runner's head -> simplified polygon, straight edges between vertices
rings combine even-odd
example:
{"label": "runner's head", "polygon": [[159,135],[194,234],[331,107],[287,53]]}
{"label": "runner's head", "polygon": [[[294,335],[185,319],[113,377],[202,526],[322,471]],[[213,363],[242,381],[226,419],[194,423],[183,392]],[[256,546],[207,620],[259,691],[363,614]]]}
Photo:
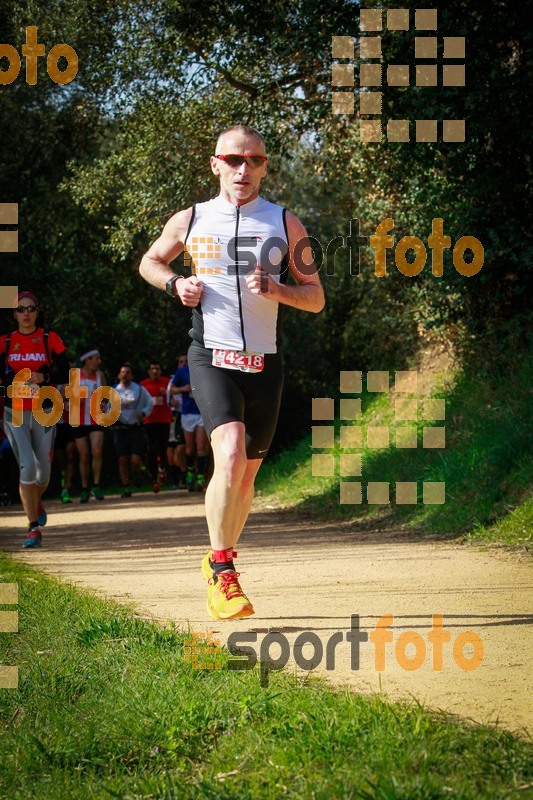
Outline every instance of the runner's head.
{"label": "runner's head", "polygon": [[265,143],[260,133],[254,129],[243,125],[235,125],[222,132],[218,138],[214,155],[210,159],[212,172],[220,179],[220,195],[236,206],[242,205],[258,197],[260,184],[267,170]]}
{"label": "runner's head", "polygon": [[25,333],[33,331],[36,327],[36,323],[39,312],[39,302],[36,296],[31,291],[23,291],[18,293],[17,300],[17,304],[14,310],[14,317],[20,332]]}
{"label": "runner's head", "polygon": [[98,348],[90,348],[80,356],[80,361],[82,366],[90,371],[96,371],[101,363],[101,357]]}
{"label": "runner's head", "polygon": [[121,384],[125,386],[129,386],[133,379],[133,372],[132,365],[128,362],[124,362],[119,369],[118,378]]}
{"label": "runner's head", "polygon": [[149,362],[148,370],[148,374],[152,380],[156,380],[161,377],[161,366],[160,362],[156,360],[153,360]]}

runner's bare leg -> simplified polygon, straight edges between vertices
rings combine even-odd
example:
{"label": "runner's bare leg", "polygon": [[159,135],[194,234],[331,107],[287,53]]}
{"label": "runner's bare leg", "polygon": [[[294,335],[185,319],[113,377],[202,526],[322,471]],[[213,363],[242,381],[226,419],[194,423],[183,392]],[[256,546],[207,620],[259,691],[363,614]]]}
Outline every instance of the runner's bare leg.
{"label": "runner's bare leg", "polygon": [[249,513],[253,496],[253,481],[261,463],[260,459],[248,461],[245,446],[245,431],[244,424],[240,422],[231,422],[218,426],[212,433],[211,438],[214,460],[214,473],[206,492],[206,514],[212,549],[221,550],[235,546]]}
{"label": "runner's bare leg", "polygon": [[103,460],[103,455],[104,435],[103,431],[93,431],[89,434],[91,445],[92,459],[93,481],[96,485],[100,483]]}
{"label": "runner's bare leg", "polygon": [[88,435],[84,437],[75,438],[75,442],[78,450],[79,458],[79,469],[82,485],[85,489],[89,486],[90,472],[90,467],[89,463],[90,455],[90,440]]}
{"label": "runner's bare leg", "polygon": [[30,522],[37,520],[38,513],[37,509],[39,497],[38,486],[34,483],[28,484],[20,483],[19,486],[20,495],[25,514]]}
{"label": "runner's bare leg", "polygon": [[235,548],[243,529],[249,515],[254,496],[254,481],[264,459],[252,459],[248,461],[244,476],[241,483],[241,490],[240,513],[237,527],[236,536],[233,546]]}

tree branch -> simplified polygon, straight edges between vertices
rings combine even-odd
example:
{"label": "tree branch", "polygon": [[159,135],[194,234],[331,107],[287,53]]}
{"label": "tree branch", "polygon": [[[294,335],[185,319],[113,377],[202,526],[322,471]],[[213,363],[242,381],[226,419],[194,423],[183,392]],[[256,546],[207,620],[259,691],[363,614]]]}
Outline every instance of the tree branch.
{"label": "tree branch", "polygon": [[297,84],[305,77],[305,73],[301,71],[271,81],[264,86],[260,86],[242,81],[234,77],[231,72],[218,64],[210,62],[204,53],[199,52],[200,58],[204,61],[205,65],[222,75],[229,85],[238,90],[246,93],[255,99],[259,93],[271,93],[282,88]]}

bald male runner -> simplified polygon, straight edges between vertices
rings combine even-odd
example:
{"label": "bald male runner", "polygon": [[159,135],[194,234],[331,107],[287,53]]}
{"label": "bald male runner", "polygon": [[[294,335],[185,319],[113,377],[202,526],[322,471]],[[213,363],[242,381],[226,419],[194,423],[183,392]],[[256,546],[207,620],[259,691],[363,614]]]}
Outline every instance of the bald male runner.
{"label": "bald male runner", "polygon": [[[260,184],[268,169],[264,140],[255,129],[236,124],[219,135],[210,166],[220,185],[218,197],[175,213],[141,261],[140,273],[150,284],[179,299],[183,305],[193,309],[192,343],[188,354],[192,391],[211,442],[214,459],[214,473],[206,492],[206,516],[212,548],[202,561],[202,573],[208,584],[207,611],[216,620],[250,616],[255,610],[242,590],[234,564],[235,548],[251,509],[255,478],[272,440],[278,417],[283,379],[283,364],[280,349],[280,304],[317,314],[324,306],[324,293],[314,265],[304,226],[291,212],[259,197]],[[173,272],[169,264],[185,249],[185,265],[192,267],[193,274],[186,278]],[[290,274],[296,285],[286,284]]]}

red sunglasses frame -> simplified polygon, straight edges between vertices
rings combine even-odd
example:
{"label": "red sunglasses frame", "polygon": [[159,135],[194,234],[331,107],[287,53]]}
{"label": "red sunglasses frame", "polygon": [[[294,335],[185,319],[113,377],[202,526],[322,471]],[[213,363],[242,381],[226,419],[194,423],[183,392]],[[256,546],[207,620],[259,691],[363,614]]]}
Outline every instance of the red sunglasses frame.
{"label": "red sunglasses frame", "polygon": [[[246,155],[238,154],[223,154],[221,155],[217,155],[214,157],[227,163],[227,158],[237,158],[241,159],[241,164],[237,167],[232,167],[228,164],[232,169],[238,169],[244,162],[251,169],[256,169],[263,164],[267,162],[267,157],[257,154]],[[262,164],[258,165],[250,164],[248,160],[253,158],[257,158],[261,159]]]}

